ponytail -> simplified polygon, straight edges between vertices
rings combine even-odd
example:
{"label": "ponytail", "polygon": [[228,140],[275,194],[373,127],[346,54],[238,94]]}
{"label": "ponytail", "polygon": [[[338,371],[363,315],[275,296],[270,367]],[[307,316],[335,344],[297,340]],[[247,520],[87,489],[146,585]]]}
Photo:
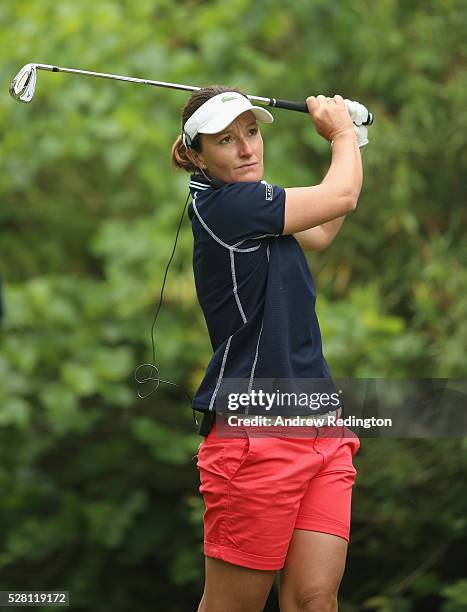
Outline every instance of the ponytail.
{"label": "ponytail", "polygon": [[182,141],[182,137],[179,135],[172,147],[171,155],[172,165],[174,169],[180,169],[184,170],[188,172],[196,172],[197,170],[196,166],[193,163],[188,157],[186,152],[187,150],[185,146]]}

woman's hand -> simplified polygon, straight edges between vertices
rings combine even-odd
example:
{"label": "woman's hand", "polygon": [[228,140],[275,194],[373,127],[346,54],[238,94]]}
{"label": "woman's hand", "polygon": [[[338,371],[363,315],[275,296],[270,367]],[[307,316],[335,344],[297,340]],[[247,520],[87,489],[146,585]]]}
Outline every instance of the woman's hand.
{"label": "woman's hand", "polygon": [[343,98],[339,95],[335,95],[334,98],[328,98],[323,95],[311,96],[306,99],[308,109],[311,119],[315,126],[317,132],[324,138],[330,142],[334,140],[339,133],[350,130],[355,134],[353,123]]}

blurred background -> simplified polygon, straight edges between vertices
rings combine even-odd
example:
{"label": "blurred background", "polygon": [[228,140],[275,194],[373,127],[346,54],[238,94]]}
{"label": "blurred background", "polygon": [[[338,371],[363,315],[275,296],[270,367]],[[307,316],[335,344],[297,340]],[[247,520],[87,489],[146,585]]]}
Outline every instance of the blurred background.
{"label": "blurred background", "polygon": [[[2,295],[0,344],[0,589],[67,589],[75,610],[184,612],[197,609],[204,583],[202,503],[194,454],[200,441],[189,404],[181,390],[164,384],[147,400],[138,399],[132,378],[136,365],[152,360],[150,329],[187,191],[188,175],[170,169],[170,148],[180,130],[181,110],[190,94],[146,86],[39,71],[36,96],[30,104],[17,103],[7,94],[10,81],[25,63],[35,62],[201,86],[218,83],[241,88],[248,94],[300,100],[320,94],[358,100],[376,115],[363,155],[364,183],[358,205],[328,250],[306,254],[318,291],[317,307],[326,357],[335,377],[465,377],[467,369],[467,137],[467,6],[462,0],[382,1],[280,0],[100,0],[3,0],[0,6],[0,268]],[[359,474],[353,492],[351,541],[339,598],[342,612],[467,611],[467,439],[364,439],[354,462]],[[185,215],[156,328],[156,360],[162,378],[176,382],[194,394],[212,352],[192,275],[192,232]],[[266,181],[286,187],[319,184],[329,167],[331,151],[305,114],[274,110],[275,124],[263,127]],[[279,611],[275,586],[265,610]]]}

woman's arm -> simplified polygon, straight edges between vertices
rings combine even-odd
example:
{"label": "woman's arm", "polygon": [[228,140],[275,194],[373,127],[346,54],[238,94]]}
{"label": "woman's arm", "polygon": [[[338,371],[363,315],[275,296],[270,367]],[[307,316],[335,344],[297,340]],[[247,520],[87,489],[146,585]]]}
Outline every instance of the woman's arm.
{"label": "woman's arm", "polygon": [[310,251],[320,251],[326,248],[333,241],[340,229],[345,218],[345,215],[342,216],[315,227],[294,234],[294,236],[299,243],[303,250]]}
{"label": "woman's arm", "polygon": [[285,216],[283,235],[293,234],[317,227],[344,216],[356,208],[362,185],[363,173],[361,156],[356,136],[353,127],[337,135],[334,140],[332,148],[332,161],[327,173],[321,183],[315,186],[295,188],[286,188]]}

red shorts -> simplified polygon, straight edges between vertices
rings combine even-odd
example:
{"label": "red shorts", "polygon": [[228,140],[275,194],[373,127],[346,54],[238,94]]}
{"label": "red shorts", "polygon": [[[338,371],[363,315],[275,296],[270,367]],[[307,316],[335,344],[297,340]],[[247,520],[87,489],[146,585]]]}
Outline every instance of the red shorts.
{"label": "red shorts", "polygon": [[205,501],[204,526],[204,555],[253,569],[276,570],[283,568],[294,528],[317,531],[337,535],[349,541],[352,489],[357,473],[352,461],[360,446],[360,439],[345,426],[313,427],[312,436],[298,438],[272,436],[260,437],[244,427],[244,437],[218,437],[215,423],[209,434],[201,443],[198,450],[197,463],[201,483],[199,489]]}

